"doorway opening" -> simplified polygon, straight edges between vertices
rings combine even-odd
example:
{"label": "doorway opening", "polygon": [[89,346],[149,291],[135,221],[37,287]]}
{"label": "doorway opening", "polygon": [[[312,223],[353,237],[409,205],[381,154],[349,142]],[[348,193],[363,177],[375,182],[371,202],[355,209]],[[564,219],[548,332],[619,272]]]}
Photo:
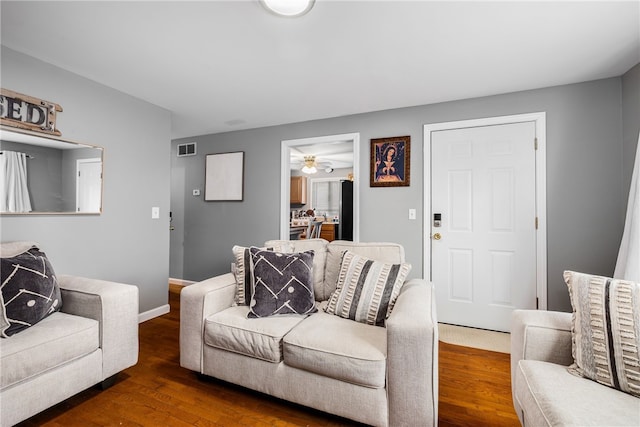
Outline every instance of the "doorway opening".
{"label": "doorway opening", "polygon": [[[312,147],[316,151],[321,149],[325,156],[325,161],[328,157],[332,146],[339,146],[344,147],[347,143],[351,147],[352,161],[352,174],[356,181],[353,186],[353,241],[359,241],[359,186],[357,180],[359,176],[359,159],[360,133],[349,133],[291,140],[282,140],[281,145],[281,198],[280,221],[280,239],[289,240],[291,235],[291,217],[292,207],[290,199],[291,195],[292,159],[292,152],[302,152],[305,148]],[[328,159],[325,170],[334,170]],[[323,160],[319,154],[317,161],[321,164]]]}

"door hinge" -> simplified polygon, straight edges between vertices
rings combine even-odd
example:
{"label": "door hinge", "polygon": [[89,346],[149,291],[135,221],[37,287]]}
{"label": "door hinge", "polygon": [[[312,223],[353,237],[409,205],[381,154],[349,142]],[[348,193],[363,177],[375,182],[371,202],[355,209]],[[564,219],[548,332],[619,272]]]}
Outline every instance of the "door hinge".
{"label": "door hinge", "polygon": [[540,309],[539,308],[539,298],[536,298],[536,310]]}
{"label": "door hinge", "polygon": [[538,150],[538,142],[537,138],[538,137],[534,138],[534,150]]}
{"label": "door hinge", "polygon": [[539,223],[538,218],[539,217],[535,217],[535,228],[537,231]]}

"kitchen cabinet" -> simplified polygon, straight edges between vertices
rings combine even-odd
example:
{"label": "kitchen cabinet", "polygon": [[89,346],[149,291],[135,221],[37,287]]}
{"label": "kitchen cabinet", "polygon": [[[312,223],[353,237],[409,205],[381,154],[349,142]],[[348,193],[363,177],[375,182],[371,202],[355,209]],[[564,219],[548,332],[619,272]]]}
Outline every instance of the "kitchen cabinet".
{"label": "kitchen cabinet", "polygon": [[290,184],[290,204],[294,205],[303,205],[307,203],[307,177],[303,176],[292,176]]}
{"label": "kitchen cabinet", "polygon": [[320,238],[324,239],[330,242],[336,239],[336,236],[337,224],[333,223],[329,223],[325,222],[322,226],[320,233]]}

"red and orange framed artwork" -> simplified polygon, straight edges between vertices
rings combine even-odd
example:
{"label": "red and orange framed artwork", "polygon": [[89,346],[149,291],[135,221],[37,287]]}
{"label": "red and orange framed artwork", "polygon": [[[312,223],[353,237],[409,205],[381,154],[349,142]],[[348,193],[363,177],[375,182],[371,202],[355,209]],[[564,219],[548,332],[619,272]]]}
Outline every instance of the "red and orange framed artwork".
{"label": "red and orange framed artwork", "polygon": [[401,136],[399,137],[394,137],[371,139],[371,150],[370,183],[370,187],[385,187],[410,186],[410,136]]}

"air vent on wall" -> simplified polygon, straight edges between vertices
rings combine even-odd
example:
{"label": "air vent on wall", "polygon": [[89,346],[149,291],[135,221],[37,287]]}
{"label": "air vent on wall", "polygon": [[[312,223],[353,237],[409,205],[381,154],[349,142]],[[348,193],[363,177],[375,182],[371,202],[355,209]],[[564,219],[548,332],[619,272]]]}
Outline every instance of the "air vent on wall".
{"label": "air vent on wall", "polygon": [[180,157],[188,156],[192,156],[196,155],[196,144],[197,143],[193,142],[191,143],[179,144],[177,148],[178,148],[177,152],[177,156]]}

